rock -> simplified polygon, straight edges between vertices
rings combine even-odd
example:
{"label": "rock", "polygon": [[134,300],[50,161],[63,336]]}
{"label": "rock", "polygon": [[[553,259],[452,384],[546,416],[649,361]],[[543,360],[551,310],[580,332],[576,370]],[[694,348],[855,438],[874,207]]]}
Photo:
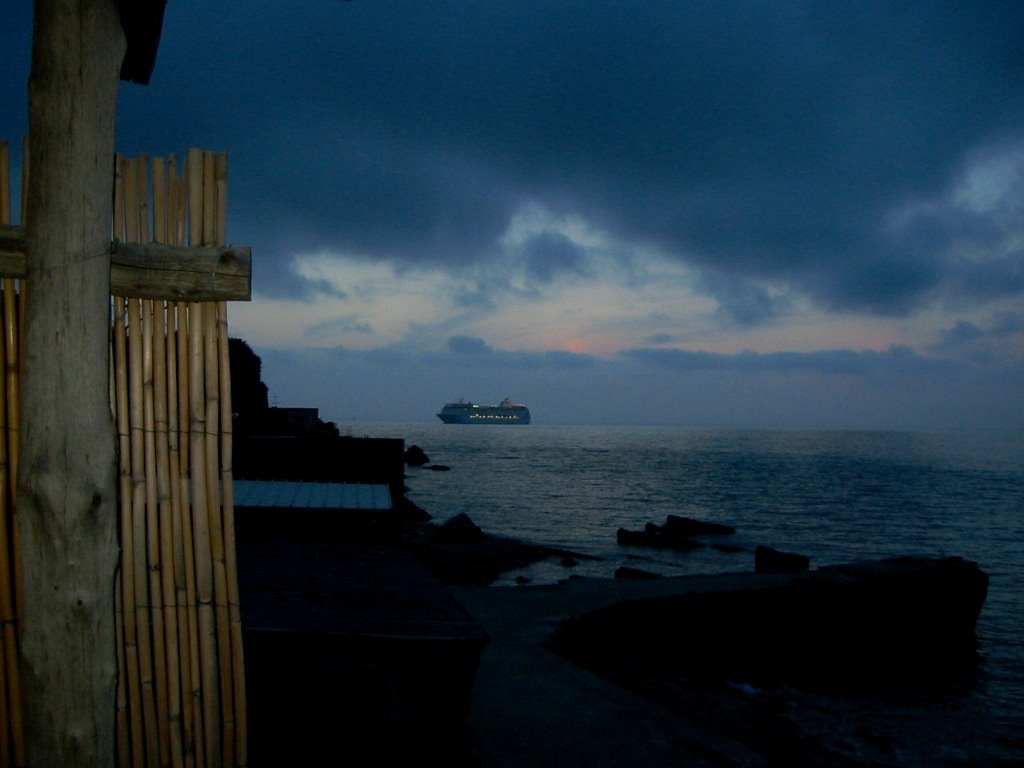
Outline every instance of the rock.
{"label": "rock", "polygon": [[644,531],[633,531],[623,528],[618,528],[616,536],[617,542],[622,545],[669,549],[683,552],[705,547],[705,544],[685,537],[667,535],[659,527],[649,523]]}
{"label": "rock", "polygon": [[758,546],[755,550],[755,572],[760,573],[798,573],[808,570],[810,563],[810,558],[799,554],[779,551],[767,546]]}
{"label": "rock", "polygon": [[431,464],[425,467],[427,469],[438,472],[443,472],[450,471],[450,466],[441,464]]}
{"label": "rock", "polygon": [[904,558],[828,567],[796,575],[732,574],[725,589],[700,587],[668,596],[625,600],[564,621],[549,642],[550,648],[591,669],[632,669],[641,675],[666,676],[681,675],[700,682],[742,680],[759,687],[788,683],[816,688],[854,689],[867,684],[872,691],[881,685],[920,685],[932,691],[942,680],[958,686],[978,665],[976,622],[987,593],[988,577],[975,563],[958,558]]}
{"label": "rock", "polygon": [[529,577],[522,575],[517,575],[515,578],[515,582],[520,585],[530,584],[531,580]]}
{"label": "rock", "polygon": [[669,535],[686,537],[706,535],[722,535],[735,534],[736,529],[732,526],[669,514],[662,528],[663,532]]}
{"label": "rock", "polygon": [[573,557],[567,556],[562,558],[560,562],[563,567],[574,567],[578,565],[579,561]]}
{"label": "rock", "polygon": [[615,579],[630,579],[634,580],[662,578],[660,574],[627,566],[620,566],[614,573]]}
{"label": "rock", "polygon": [[420,467],[430,462],[429,458],[422,448],[417,445],[410,445],[406,450],[404,455],[405,463],[409,466],[413,466]]}
{"label": "rock", "polygon": [[645,524],[643,531],[632,531],[622,528],[617,530],[617,542],[624,545],[671,549],[684,552],[704,547],[704,543],[696,541],[691,537],[696,536],[730,534],[735,533],[735,528],[731,526],[688,518],[670,514],[663,525],[650,522]]}
{"label": "rock", "polygon": [[480,542],[485,539],[485,533],[464,513],[459,513],[443,523],[437,534],[441,541],[453,543],[469,543]]}

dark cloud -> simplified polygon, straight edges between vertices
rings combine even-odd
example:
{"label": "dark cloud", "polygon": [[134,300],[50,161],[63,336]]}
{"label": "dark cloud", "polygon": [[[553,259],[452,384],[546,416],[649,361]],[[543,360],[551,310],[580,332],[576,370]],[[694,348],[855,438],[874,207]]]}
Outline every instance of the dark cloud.
{"label": "dark cloud", "polygon": [[785,297],[773,296],[767,289],[753,281],[740,276],[713,270],[705,270],[700,277],[701,287],[719,302],[718,314],[725,325],[754,326],[769,320],[778,315],[789,303]]}
{"label": "dark cloud", "polygon": [[564,273],[580,276],[587,275],[585,250],[567,237],[559,233],[546,232],[532,237],[521,247],[522,255],[525,261],[527,276],[541,283],[549,283],[558,276]]}
{"label": "dark cloud", "polygon": [[[763,285],[779,285],[832,309],[899,315],[950,292],[978,301],[1020,283],[1019,266],[991,240],[990,226],[1009,226],[996,210],[919,220],[912,231],[886,232],[886,215],[910,199],[934,199],[947,191],[965,160],[986,146],[1022,140],[1024,118],[1024,10],[1017,0],[970,3],[811,2],[792,4],[658,0],[640,5],[602,0],[519,3],[412,2],[200,3],[183,0],[169,4],[152,84],[122,87],[118,147],[125,152],[167,153],[195,145],[230,152],[230,239],[254,246],[257,292],[298,295],[312,289],[290,271],[294,254],[323,249],[361,258],[436,265],[454,272],[476,263],[504,270],[499,239],[520,206],[530,201],[557,213],[578,213],[623,241],[649,244],[700,269],[731,322],[754,324],[771,320],[781,309]],[[31,2],[16,0],[0,35],[1,87],[23,102]],[[584,260],[565,243],[539,242],[528,263],[537,281],[586,268]],[[5,109],[0,132],[15,140],[23,130],[24,113]],[[951,255],[966,231],[981,256],[967,264]]]}
{"label": "dark cloud", "polygon": [[1003,312],[997,314],[986,323],[982,324],[961,320],[942,332],[938,341],[930,347],[933,352],[965,356],[971,358],[989,360],[998,360],[1001,356],[1013,359],[1014,355],[1006,355],[1008,349],[1016,348],[1018,363],[1024,362],[1024,313],[1012,312]]}
{"label": "dark cloud", "polygon": [[447,344],[447,349],[452,353],[459,355],[476,355],[487,354],[493,351],[492,349],[484,340],[477,337],[461,336],[453,336],[448,339]]}

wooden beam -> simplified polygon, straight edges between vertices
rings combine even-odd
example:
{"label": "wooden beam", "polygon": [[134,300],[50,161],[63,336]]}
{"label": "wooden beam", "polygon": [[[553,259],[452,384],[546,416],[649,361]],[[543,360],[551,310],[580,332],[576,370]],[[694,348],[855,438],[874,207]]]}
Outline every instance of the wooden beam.
{"label": "wooden beam", "polygon": [[249,301],[251,297],[251,248],[244,246],[215,246],[185,247],[156,244],[131,244],[114,241],[111,246],[111,292],[116,295],[143,298],[188,301]]}
{"label": "wooden beam", "polygon": [[[111,294],[139,298],[188,301],[249,301],[251,297],[251,248],[244,246],[219,247],[215,246],[185,247],[156,244],[135,244],[113,241],[110,246],[111,272]],[[0,277],[24,278],[26,272],[25,235],[22,227],[0,225]]]}

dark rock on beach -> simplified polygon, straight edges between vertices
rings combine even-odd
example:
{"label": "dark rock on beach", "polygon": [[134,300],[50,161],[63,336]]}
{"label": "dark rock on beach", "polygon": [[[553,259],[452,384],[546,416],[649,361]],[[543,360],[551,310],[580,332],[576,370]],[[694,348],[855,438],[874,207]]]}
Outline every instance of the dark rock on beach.
{"label": "dark rock on beach", "polygon": [[485,534],[466,514],[461,513],[454,516],[441,525],[437,537],[442,541],[450,543],[479,543],[485,539]]}
{"label": "dark rock on beach", "polygon": [[735,534],[735,527],[670,514],[662,525],[650,522],[646,524],[643,531],[634,531],[623,528],[617,530],[617,542],[623,545],[667,549],[684,552],[705,547],[705,543],[694,540],[695,536]]}
{"label": "dark rock on beach", "polygon": [[675,515],[669,515],[662,526],[649,521],[642,530],[630,530],[626,528],[619,528],[615,533],[615,539],[618,543],[633,547],[649,547],[653,549],[670,549],[680,553],[708,546],[702,542],[695,541],[692,537],[707,536],[719,536],[735,534],[736,530],[733,526]]}
{"label": "dark rock on beach", "polygon": [[676,538],[665,536],[661,532],[649,530],[639,531],[633,531],[623,528],[618,528],[616,535],[617,542],[621,545],[636,546],[665,549],[672,549],[678,551],[688,551],[694,549],[702,548],[705,544],[686,538]]}
{"label": "dark rock on beach", "polygon": [[588,668],[601,669],[634,665],[644,673],[661,677],[676,675],[699,681],[739,679],[761,684],[777,683],[858,685],[870,681],[927,681],[928,685],[957,669],[970,668],[977,661],[975,625],[987,593],[988,577],[975,563],[957,557],[931,559],[908,557],[826,568],[794,576],[758,574],[747,575],[742,587],[627,601],[584,614],[562,624],[550,642],[553,649]]}
{"label": "dark rock on beach", "polygon": [[737,533],[735,527],[728,525],[669,514],[660,529],[665,533],[672,536],[682,536],[687,537],[709,535],[728,535]]}
{"label": "dark rock on beach", "polygon": [[409,466],[421,467],[429,463],[430,459],[422,448],[417,445],[410,445],[406,450],[404,455],[405,463]]}
{"label": "dark rock on beach", "polygon": [[808,570],[810,563],[810,558],[796,553],[783,552],[767,546],[758,546],[755,550],[755,571],[759,573],[798,573]]}

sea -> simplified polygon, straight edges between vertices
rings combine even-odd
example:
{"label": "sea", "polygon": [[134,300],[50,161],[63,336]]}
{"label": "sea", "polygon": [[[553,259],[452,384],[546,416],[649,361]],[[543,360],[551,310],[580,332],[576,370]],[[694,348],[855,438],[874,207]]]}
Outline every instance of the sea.
{"label": "sea", "polygon": [[[976,562],[989,575],[989,592],[977,625],[980,664],[968,683],[922,696],[874,694],[858,699],[807,702],[806,724],[844,749],[879,765],[1024,765],[1024,433],[1013,431],[835,431],[700,429],[650,427],[445,425],[440,423],[361,424],[350,431],[377,437],[398,437],[425,450],[432,464],[449,467],[449,471],[407,468],[408,497],[440,522],[463,512],[486,532],[571,550],[591,557],[569,568],[557,559],[501,576],[494,587],[521,588],[559,581],[573,574],[610,578],[622,564],[670,576],[751,570],[756,545],[805,554],[816,566],[903,555],[960,556]],[[616,541],[617,528],[642,529],[647,522],[662,523],[672,513],[736,526],[737,534],[723,538],[741,549],[730,553],[710,548],[684,553],[619,546]]]}

